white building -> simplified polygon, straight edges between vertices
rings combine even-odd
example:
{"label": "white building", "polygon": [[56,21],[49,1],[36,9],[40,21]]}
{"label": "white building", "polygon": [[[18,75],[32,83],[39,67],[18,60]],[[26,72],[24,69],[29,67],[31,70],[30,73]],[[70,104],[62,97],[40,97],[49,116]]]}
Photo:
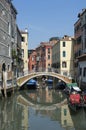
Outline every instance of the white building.
{"label": "white building", "polygon": [[52,65],[56,70],[57,68],[57,72],[63,75],[73,77],[74,75],[74,63],[73,58],[74,60],[73,53],[73,47],[74,39],[70,37],[65,35],[62,39],[61,39],[53,46],[52,51]]}
{"label": "white building", "polygon": [[24,71],[23,69],[24,74],[27,74],[28,72],[28,31],[26,29],[25,31],[21,31],[22,39],[21,47],[22,49],[22,56],[24,67]]}

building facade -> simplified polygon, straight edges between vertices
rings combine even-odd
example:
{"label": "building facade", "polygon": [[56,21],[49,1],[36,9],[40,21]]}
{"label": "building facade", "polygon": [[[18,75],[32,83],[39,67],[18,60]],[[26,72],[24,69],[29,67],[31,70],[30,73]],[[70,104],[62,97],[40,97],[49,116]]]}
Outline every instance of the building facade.
{"label": "building facade", "polygon": [[80,15],[78,15],[81,22],[81,28],[80,28],[82,32],[81,35],[81,47],[82,45],[81,50],[81,54],[78,58],[78,70],[79,74],[78,75],[78,79],[81,85],[82,88],[83,86],[83,90],[85,88],[86,89],[85,85],[86,87],[86,9],[82,9],[82,12],[78,14]]}
{"label": "building facade", "polygon": [[29,73],[31,71],[35,71],[36,69],[36,51],[34,50],[28,50],[28,54],[29,52],[28,57],[28,67]]}
{"label": "building facade", "polygon": [[[75,40],[74,47],[74,70],[75,70],[74,74],[74,78],[77,80],[79,75],[78,68],[78,58],[82,53],[82,39],[81,41],[82,34],[81,25],[81,21],[82,20],[78,19],[74,25],[74,36]],[[79,15],[77,16],[79,17]]]}
{"label": "building facade", "polygon": [[41,71],[41,70],[44,71],[49,71],[51,69],[52,65],[52,49],[53,43],[51,42],[41,42],[40,44],[36,49],[37,56],[36,61],[36,70]]}
{"label": "building facade", "polygon": [[27,28],[25,31],[21,31],[22,39],[21,45],[22,51],[22,57],[24,66],[23,73],[26,74],[28,73],[28,33]]}
{"label": "building facade", "polygon": [[0,71],[2,71],[2,65],[4,62],[6,66],[6,70],[9,71],[13,70],[12,69],[12,65],[14,64],[12,58],[12,51],[13,49],[17,50],[16,45],[17,47],[17,35],[16,22],[16,18],[17,12],[11,1],[12,0],[0,0]]}
{"label": "building facade", "polygon": [[17,69],[17,77],[24,75],[23,74],[24,65],[22,57],[22,53],[21,42],[22,38],[21,33],[18,27],[17,28],[17,53],[16,57]]}
{"label": "building facade", "polygon": [[55,72],[56,71],[62,75],[69,76],[73,78],[74,76],[74,69],[72,68],[74,68],[73,49],[74,39],[70,37],[65,35],[65,36],[58,41],[52,48],[52,67],[55,68]]}

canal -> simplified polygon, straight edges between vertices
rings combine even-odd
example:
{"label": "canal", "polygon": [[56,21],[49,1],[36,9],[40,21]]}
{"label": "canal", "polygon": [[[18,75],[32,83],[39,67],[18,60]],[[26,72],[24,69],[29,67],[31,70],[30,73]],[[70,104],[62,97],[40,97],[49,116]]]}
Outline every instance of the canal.
{"label": "canal", "polygon": [[22,90],[17,92],[13,95],[12,96],[7,98],[8,99],[1,99],[0,102],[0,130],[86,130],[86,110],[82,109],[79,110],[75,112],[71,110],[70,109],[67,104],[67,102],[65,94],[63,92],[55,90],[42,89],[38,89],[36,90]]}

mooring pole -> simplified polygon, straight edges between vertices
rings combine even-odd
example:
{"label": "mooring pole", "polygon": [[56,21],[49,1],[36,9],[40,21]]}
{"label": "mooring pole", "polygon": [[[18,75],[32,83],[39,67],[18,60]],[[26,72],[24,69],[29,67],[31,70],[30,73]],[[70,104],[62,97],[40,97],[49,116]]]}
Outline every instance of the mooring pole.
{"label": "mooring pole", "polygon": [[12,82],[13,92],[14,94],[14,72],[12,70]]}

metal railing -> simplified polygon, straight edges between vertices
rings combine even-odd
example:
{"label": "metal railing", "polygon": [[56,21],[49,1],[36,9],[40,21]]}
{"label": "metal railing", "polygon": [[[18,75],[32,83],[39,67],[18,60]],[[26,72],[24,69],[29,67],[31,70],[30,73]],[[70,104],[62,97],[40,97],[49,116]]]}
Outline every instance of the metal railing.
{"label": "metal railing", "polygon": [[51,72],[59,74],[66,77],[72,78],[71,74],[67,75],[62,74],[55,68],[39,68],[38,70],[34,69],[31,71],[27,70],[20,74],[22,75],[19,77],[25,76],[32,73],[41,72]]}

